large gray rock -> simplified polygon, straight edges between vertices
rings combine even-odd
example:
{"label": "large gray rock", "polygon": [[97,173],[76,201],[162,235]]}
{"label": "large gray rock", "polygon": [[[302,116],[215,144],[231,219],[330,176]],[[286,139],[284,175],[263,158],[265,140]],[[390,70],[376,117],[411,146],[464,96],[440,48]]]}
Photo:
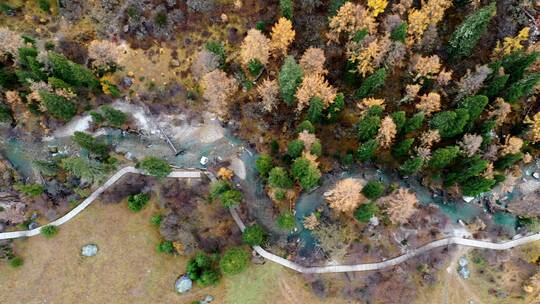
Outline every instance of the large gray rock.
{"label": "large gray rock", "polygon": [[81,255],[87,257],[91,257],[96,255],[99,249],[97,245],[93,244],[90,244],[83,246],[81,251]]}
{"label": "large gray rock", "polygon": [[185,293],[192,289],[193,284],[191,279],[186,275],[183,275],[176,281],[175,286],[176,291],[180,293]]}

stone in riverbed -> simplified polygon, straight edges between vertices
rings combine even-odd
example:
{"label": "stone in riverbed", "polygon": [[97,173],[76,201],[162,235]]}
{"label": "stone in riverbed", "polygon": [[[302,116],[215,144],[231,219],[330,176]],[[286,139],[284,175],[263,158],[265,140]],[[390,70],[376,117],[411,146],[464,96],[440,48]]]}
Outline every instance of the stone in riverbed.
{"label": "stone in riverbed", "polygon": [[83,246],[81,251],[81,255],[87,257],[91,257],[96,255],[98,251],[98,246],[94,244],[90,244]]}
{"label": "stone in riverbed", "polygon": [[191,290],[193,284],[191,279],[189,278],[187,274],[182,276],[175,282],[175,287],[176,291],[182,294],[187,292],[190,290]]}

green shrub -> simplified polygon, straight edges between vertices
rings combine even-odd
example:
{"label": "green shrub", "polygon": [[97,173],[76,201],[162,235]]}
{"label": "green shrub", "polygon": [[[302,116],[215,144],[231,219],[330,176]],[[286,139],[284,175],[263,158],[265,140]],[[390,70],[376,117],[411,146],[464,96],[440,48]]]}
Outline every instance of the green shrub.
{"label": "green shrub", "polygon": [[94,123],[99,124],[103,123],[105,120],[105,119],[100,113],[93,111],[91,111],[90,114],[94,122]]}
{"label": "green shrub", "polygon": [[186,268],[189,278],[194,281],[202,287],[205,287],[211,285],[216,285],[219,281],[221,276],[219,272],[216,268],[215,263],[216,258],[209,257],[200,251],[197,255],[189,260]]}
{"label": "green shrub", "polygon": [[321,174],[319,170],[312,162],[305,158],[299,156],[294,162],[292,166],[292,174],[294,178],[298,181],[303,189],[308,190],[314,187],[318,184]]}
{"label": "green shrub", "polygon": [[39,8],[45,12],[49,12],[50,8],[50,5],[49,0],[37,0]]}
{"label": "green shrub", "polygon": [[112,166],[94,161],[84,157],[68,157],[61,160],[61,168],[67,171],[71,174],[79,178],[83,178],[92,181],[100,180],[104,175],[112,169]]}
{"label": "green shrub", "polygon": [[27,196],[34,197],[42,195],[44,193],[45,189],[42,185],[38,184],[23,184],[19,183],[14,185],[14,187],[16,190],[21,192]]}
{"label": "green shrub", "polygon": [[246,251],[240,248],[231,248],[226,251],[220,261],[219,265],[222,272],[226,275],[234,275],[240,273],[246,269],[249,263],[250,259],[250,254]]}
{"label": "green shrub", "polygon": [[153,226],[159,227],[160,226],[163,219],[163,216],[160,214],[156,214],[151,217],[150,222]]}
{"label": "green shrub", "polygon": [[154,17],[154,24],[159,28],[163,28],[166,26],[167,22],[167,13],[163,11],[160,11],[156,13]]}
{"label": "green shrub", "polygon": [[374,200],[380,197],[384,192],[384,184],[380,182],[381,181],[371,180],[363,187],[361,191],[364,196],[369,199]]}
{"label": "green shrub", "polygon": [[290,106],[294,105],[295,101],[295,95],[297,88],[300,84],[304,75],[303,71],[301,67],[295,60],[293,56],[287,56],[285,59],[280,71],[278,79],[280,89],[280,93],[283,100]]}
{"label": "green shrub", "polygon": [[277,225],[282,229],[287,230],[291,230],[295,227],[296,223],[294,215],[290,212],[285,212],[281,214],[280,214],[277,219]]}
{"label": "green shrub", "polygon": [[143,160],[139,162],[137,166],[148,174],[160,179],[168,176],[172,171],[167,161],[153,156],[146,156]]}
{"label": "green shrub", "polygon": [[211,183],[210,188],[210,201],[212,201],[219,197],[220,195],[226,191],[231,189],[232,187],[230,183],[228,181],[224,180],[218,180]]}
{"label": "green shrub", "polygon": [[12,120],[12,118],[11,113],[12,115],[11,109],[7,106],[3,104],[0,103],[0,123],[9,122],[13,121]]}
{"label": "green shrub", "polygon": [[415,173],[419,171],[421,168],[423,164],[423,159],[418,156],[413,158],[409,159],[402,164],[399,169],[401,174],[404,175],[410,175]]}
{"label": "green shrub", "polygon": [[253,59],[248,62],[247,69],[252,76],[257,76],[261,72],[264,67],[264,65],[257,59]]}
{"label": "green shrub", "polygon": [[312,123],[308,120],[303,120],[298,126],[296,130],[296,133],[300,133],[305,130],[309,133],[314,134],[315,132],[315,128]]}
{"label": "green shrub", "polygon": [[142,210],[143,207],[147,204],[150,199],[150,195],[143,193],[138,193],[140,194],[131,195],[129,196],[127,201],[129,209],[134,212],[138,212]]}
{"label": "green shrub", "polygon": [[472,51],[481,37],[486,32],[491,19],[496,13],[496,3],[494,2],[480,9],[466,18],[460,26],[453,33],[448,43],[448,52],[453,59],[458,59],[462,57],[469,57]]}
{"label": "green shrub", "polygon": [[293,16],[294,6],[293,0],[280,0],[280,8],[281,16],[282,16],[292,21],[293,20]]}
{"label": "green shrub", "polygon": [[293,184],[293,183],[285,169],[281,167],[273,167],[269,173],[268,184],[273,187],[284,188],[291,188]]}
{"label": "green shrub", "polygon": [[336,15],[341,6],[347,2],[346,0],[330,0],[330,2],[328,8],[328,13],[330,17]]}
{"label": "green shrub", "polygon": [[355,94],[355,98],[360,99],[365,98],[371,96],[384,86],[386,80],[387,74],[386,69],[381,68],[365,79],[362,83],[360,87]]}
{"label": "green shrub", "polygon": [[379,208],[378,207],[375,203],[371,202],[360,205],[355,211],[354,214],[354,218],[360,222],[365,223],[369,222],[371,218],[379,212]]}
{"label": "green shrub", "polygon": [[49,239],[55,236],[59,232],[59,228],[57,226],[51,225],[45,225],[47,226],[43,226],[40,230],[41,235],[45,236],[44,237]]}
{"label": "green shrub", "polygon": [[14,16],[15,14],[15,9],[8,5],[9,4],[4,3],[0,3],[0,11],[6,16]]}
{"label": "green shrub", "polygon": [[407,34],[408,26],[406,22],[402,22],[401,24],[392,30],[390,37],[392,40],[397,41],[404,43],[407,37]]}
{"label": "green shrub", "polygon": [[367,29],[364,28],[357,31],[352,38],[352,41],[359,43],[369,34]]}
{"label": "green shrub", "polygon": [[59,89],[72,90],[73,88],[72,86],[61,79],[54,77],[48,77],[48,83],[53,87]]}
{"label": "green shrub", "polygon": [[322,145],[320,141],[320,140],[317,139],[312,145],[311,150],[310,148],[310,153],[316,156],[321,157],[322,155]]}
{"label": "green shrub", "polygon": [[9,265],[14,268],[18,268],[22,266],[24,263],[23,259],[19,257],[14,257],[10,259],[9,260]]}
{"label": "green shrub", "polygon": [[91,153],[98,156],[102,158],[106,158],[108,154],[109,150],[109,146],[105,143],[96,139],[92,135],[82,132],[76,131],[72,137],[72,140],[78,144],[81,148],[85,149]]}
{"label": "green shrub", "polygon": [[69,121],[75,116],[77,112],[77,108],[74,104],[64,97],[51,93],[44,91],[40,91],[39,94],[42,100],[42,103],[54,118],[65,121]]}
{"label": "green shrub", "polygon": [[104,118],[113,126],[118,127],[122,126],[127,120],[127,115],[121,111],[115,109],[109,106],[105,105],[100,108]]}
{"label": "green shrub", "polygon": [[223,206],[227,207],[231,207],[237,205],[243,200],[243,196],[241,192],[240,191],[235,189],[231,189],[224,192],[220,195],[220,201]]}
{"label": "green shrub", "polygon": [[442,169],[448,166],[458,157],[459,153],[459,147],[455,146],[451,146],[449,147],[436,149],[432,154],[432,156],[429,161],[428,165],[432,168],[438,169]]}
{"label": "green shrub", "polygon": [[371,139],[361,144],[357,152],[356,156],[358,161],[363,162],[367,161],[373,158],[374,154],[378,147],[378,143],[375,139]]}
{"label": "green shrub", "polygon": [[286,192],[284,190],[280,189],[279,189],[275,191],[274,195],[274,199],[278,201],[282,201],[285,200],[286,196]]}
{"label": "green shrub", "polygon": [[266,177],[270,171],[272,169],[273,165],[272,157],[266,154],[261,154],[257,159],[255,164],[258,174],[262,177]]}
{"label": "green shrub", "polygon": [[304,150],[305,145],[303,141],[299,139],[295,139],[290,142],[289,143],[287,147],[287,155],[288,155],[292,158],[296,158],[302,155],[302,151]]}
{"label": "green shrub", "polygon": [[0,68],[0,86],[4,88],[5,89],[14,89],[18,84],[18,79],[16,74],[4,68]]}
{"label": "green shrub", "polygon": [[43,161],[39,160],[36,160],[33,162],[35,167],[39,170],[42,175],[50,177],[51,176],[55,176],[59,173],[59,168],[56,162]]}
{"label": "green shrub", "polygon": [[172,254],[170,255],[176,254],[176,249],[175,251],[174,245],[172,241],[162,241],[157,245],[156,250],[160,253],[165,253]]}
{"label": "green shrub", "polygon": [[220,64],[222,67],[225,63],[226,59],[226,53],[223,44],[217,41],[208,41],[205,45],[206,50],[210,51],[211,52],[216,55],[219,59]]}
{"label": "green shrub", "polygon": [[379,116],[371,115],[367,115],[362,118],[358,124],[357,131],[358,137],[360,141],[366,141],[374,138],[377,134],[380,127],[381,122],[381,118]]}
{"label": "green shrub", "polygon": [[259,225],[254,225],[249,227],[248,228],[247,226],[243,232],[243,241],[248,245],[253,246],[260,245],[264,242],[265,238],[265,233],[261,226]]}

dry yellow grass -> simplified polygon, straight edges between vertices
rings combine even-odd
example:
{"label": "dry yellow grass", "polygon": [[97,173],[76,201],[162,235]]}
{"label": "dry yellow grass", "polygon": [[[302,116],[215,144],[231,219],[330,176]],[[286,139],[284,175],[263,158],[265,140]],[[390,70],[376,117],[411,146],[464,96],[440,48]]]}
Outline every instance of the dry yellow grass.
{"label": "dry yellow grass", "polygon": [[[21,268],[13,269],[5,263],[0,263],[0,304],[67,303],[116,303],[188,303],[203,299],[205,295],[209,294],[215,297],[215,303],[237,304],[254,303],[267,304],[280,303],[328,303],[333,304],[346,303],[346,300],[329,298],[323,300],[316,297],[299,274],[269,262],[263,265],[253,265],[245,272],[235,276],[223,278],[219,286],[203,288],[196,287],[186,295],[179,295],[174,290],[174,283],[177,277],[184,272],[187,258],[156,253],[155,246],[161,240],[157,229],[150,224],[150,217],[158,212],[152,202],[139,213],[133,213],[128,210],[125,202],[115,205],[106,205],[96,202],[71,221],[61,227],[58,235],[51,239],[46,239],[41,236],[15,241],[17,254],[24,258],[25,263]],[[89,243],[95,243],[100,247],[96,257],[84,258],[80,256],[81,247]]]}
{"label": "dry yellow grass", "polygon": [[[0,303],[10,304],[23,303],[163,303],[188,303],[201,299],[207,294],[213,294],[219,304],[224,297],[223,285],[204,289],[196,288],[187,295],[176,294],[174,290],[175,279],[185,271],[186,258],[156,253],[155,248],[160,239],[157,229],[150,224],[150,217],[156,210],[148,206],[140,213],[134,214],[129,211],[125,203],[105,206],[96,202],[73,220],[62,226],[58,235],[48,240],[38,236],[25,240],[16,240],[16,253],[24,258],[25,263],[20,269],[12,269],[5,263],[0,263]],[[97,256],[90,258],[80,257],[80,248],[87,243],[96,243],[100,249]]]}

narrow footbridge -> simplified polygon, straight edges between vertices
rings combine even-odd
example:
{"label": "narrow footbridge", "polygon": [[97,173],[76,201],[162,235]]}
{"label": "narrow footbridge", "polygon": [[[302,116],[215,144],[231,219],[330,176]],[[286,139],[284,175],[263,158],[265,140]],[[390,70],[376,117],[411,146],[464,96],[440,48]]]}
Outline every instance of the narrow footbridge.
{"label": "narrow footbridge", "polygon": [[[532,242],[540,240],[540,233],[536,233],[509,241],[503,242],[494,242],[457,237],[450,237],[433,241],[415,249],[413,249],[402,255],[380,262],[359,264],[343,265],[309,266],[303,266],[274,254],[258,246],[252,248],[261,256],[266,259],[301,273],[328,273],[355,272],[379,270],[385,268],[397,265],[411,258],[436,248],[452,245],[456,245],[495,250],[506,250]],[[136,174],[147,175],[135,167],[128,166],[119,170],[82,202],[65,215],[47,225],[52,225],[59,226],[69,221],[84,210],[104,192],[118,181],[122,177],[127,174]],[[7,239],[13,239],[27,237],[31,237],[40,234],[41,227],[29,230],[0,233],[0,240]],[[201,171],[193,170],[184,170],[176,169],[169,174],[168,178],[201,178],[205,173]],[[238,214],[235,207],[228,208],[239,229],[243,231],[245,229],[245,225]]]}

